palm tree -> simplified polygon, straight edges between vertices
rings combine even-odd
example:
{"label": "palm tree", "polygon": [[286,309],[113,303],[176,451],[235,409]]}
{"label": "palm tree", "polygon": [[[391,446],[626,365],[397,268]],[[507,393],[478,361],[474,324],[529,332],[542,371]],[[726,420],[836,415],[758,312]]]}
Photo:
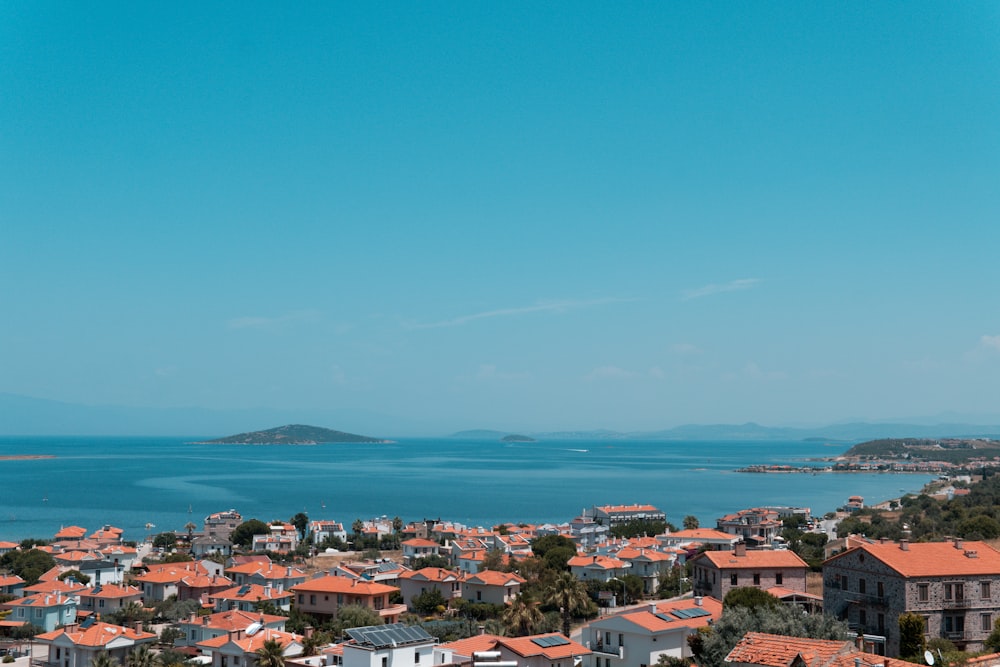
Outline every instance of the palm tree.
{"label": "palm tree", "polygon": [[572,617],[584,611],[589,607],[590,600],[587,590],[583,583],[577,579],[569,572],[561,572],[545,590],[545,597],[548,604],[559,607],[563,622],[563,634],[569,636]]}
{"label": "palm tree", "polygon": [[126,656],[126,667],[154,667],[157,661],[156,656],[146,644],[136,648]]}
{"label": "palm tree", "polygon": [[120,667],[120,663],[106,651],[102,651],[92,658],[89,662],[89,667]]}
{"label": "palm tree", "polygon": [[268,638],[256,652],[257,662],[257,667],[284,667],[285,663],[283,646],[276,640]]}
{"label": "palm tree", "polygon": [[502,620],[507,631],[514,636],[523,636],[533,634],[545,618],[534,602],[520,593],[505,609],[502,616]]}
{"label": "palm tree", "polygon": [[190,542],[192,535],[193,531],[198,528],[195,523],[189,521],[184,527],[188,534],[188,541]]}

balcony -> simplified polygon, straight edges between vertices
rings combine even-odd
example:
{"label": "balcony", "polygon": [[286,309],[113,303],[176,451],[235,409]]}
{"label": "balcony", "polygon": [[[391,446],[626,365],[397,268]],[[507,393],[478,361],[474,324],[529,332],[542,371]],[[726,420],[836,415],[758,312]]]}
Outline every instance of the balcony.
{"label": "balcony", "polygon": [[958,599],[945,599],[940,602],[943,609],[964,609],[973,606],[973,600],[966,598],[960,598]]}
{"label": "balcony", "polygon": [[587,641],[587,647],[595,653],[604,656],[613,657],[624,660],[624,646],[609,644],[602,642],[598,642],[594,645]]}
{"label": "balcony", "polygon": [[945,638],[952,641],[964,641],[966,637],[964,631],[942,631],[941,635]]}

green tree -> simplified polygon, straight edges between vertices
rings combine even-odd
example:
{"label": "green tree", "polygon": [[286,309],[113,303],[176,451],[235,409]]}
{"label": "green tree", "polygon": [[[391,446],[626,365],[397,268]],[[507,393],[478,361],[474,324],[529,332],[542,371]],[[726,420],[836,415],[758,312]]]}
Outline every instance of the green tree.
{"label": "green tree", "polygon": [[197,525],[190,521],[185,524],[184,529],[186,529],[188,542],[192,540],[193,531],[197,529]]}
{"label": "green tree", "polygon": [[126,657],[126,667],[155,667],[156,661],[156,656],[150,649],[148,645],[142,645],[132,650]]}
{"label": "green tree", "polygon": [[273,639],[268,639],[263,642],[260,648],[256,650],[257,667],[284,667],[285,663],[284,650],[281,644],[277,641]]}
{"label": "green tree", "polygon": [[269,525],[255,518],[242,523],[234,529],[230,536],[230,540],[234,545],[245,548],[250,548],[252,544],[253,536],[260,534],[267,534],[271,531]]}
{"label": "green tree", "polygon": [[682,526],[686,530],[691,530],[699,528],[699,521],[697,517],[693,515],[688,515],[683,518]]}
{"label": "green tree", "polygon": [[436,554],[434,554],[427,556],[418,558],[414,560],[412,566],[415,571],[427,567],[433,567],[445,569],[449,569],[451,565],[448,559],[444,556]]}
{"label": "green tree", "polygon": [[723,602],[724,608],[741,606],[753,609],[760,607],[773,608],[778,606],[780,602],[777,598],[763,590],[750,586],[732,588],[725,596]]}
{"label": "green tree", "polygon": [[562,535],[552,534],[531,541],[532,552],[545,563],[546,567],[553,570],[568,570],[567,562],[577,554],[576,545],[568,538]]}
{"label": "green tree", "polygon": [[537,628],[543,624],[544,618],[536,603],[528,598],[523,594],[519,594],[505,609],[501,619],[507,632],[513,636],[523,636],[535,634]]}
{"label": "green tree", "polygon": [[580,615],[591,607],[591,602],[584,584],[569,572],[561,572],[545,590],[545,599],[547,603],[559,609],[561,614],[563,635],[569,636],[571,627],[571,619],[575,616]]}
{"label": "green tree", "polygon": [[299,534],[300,539],[304,540],[306,536],[306,531],[309,524],[309,517],[303,512],[299,512],[292,517],[289,522],[294,526]]}
{"label": "green tree", "polygon": [[911,662],[922,662],[922,656],[926,648],[924,635],[925,625],[923,617],[910,611],[897,617],[900,631],[899,656]]}
{"label": "green tree", "polygon": [[349,628],[362,627],[381,624],[383,622],[377,612],[363,605],[347,605],[339,610],[338,616],[331,625],[337,636],[343,636],[343,631]]}
{"label": "green tree", "polygon": [[157,548],[161,548],[167,550],[173,549],[176,545],[177,541],[176,534],[172,532],[162,532],[153,537],[152,545]]}
{"label": "green tree", "polygon": [[404,523],[401,517],[395,516],[392,520],[393,531],[398,534],[402,529],[404,527]]}
{"label": "green tree", "polygon": [[490,549],[485,555],[481,567],[482,570],[500,571],[504,571],[504,553],[499,549]]}
{"label": "green tree", "polygon": [[120,663],[115,659],[106,651],[102,651],[89,660],[89,667],[120,667]]}
{"label": "green tree", "polygon": [[56,564],[52,555],[37,549],[9,551],[0,558],[0,568],[12,574],[20,576],[25,582],[28,587],[37,583],[41,575],[53,568]]}
{"label": "green tree", "polygon": [[62,573],[56,578],[60,581],[64,581],[68,578],[72,578],[78,582],[85,585],[90,582],[90,576],[81,573],[78,569],[73,569]]}
{"label": "green tree", "polygon": [[439,607],[443,607],[447,606],[447,601],[437,588],[432,588],[414,596],[410,602],[410,606],[418,613],[424,615],[432,614],[437,612]]}

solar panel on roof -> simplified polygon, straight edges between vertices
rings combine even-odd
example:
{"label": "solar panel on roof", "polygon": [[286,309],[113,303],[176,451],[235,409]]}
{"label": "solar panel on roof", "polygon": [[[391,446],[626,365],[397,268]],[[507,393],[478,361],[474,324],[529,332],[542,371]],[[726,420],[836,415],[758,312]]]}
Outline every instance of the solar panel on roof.
{"label": "solar panel on roof", "polygon": [[663,613],[660,613],[656,612],[658,613],[654,613],[655,616],[662,620],[666,622],[671,622],[676,620]]}
{"label": "solar panel on roof", "polygon": [[682,619],[688,619],[702,617],[711,615],[710,612],[700,608],[689,608],[687,609],[672,610],[670,613]]}
{"label": "solar panel on roof", "polygon": [[252,588],[250,584],[245,584],[238,592],[238,596],[241,597],[246,595],[250,592]]}
{"label": "solar panel on roof", "polygon": [[569,643],[567,639],[558,635],[552,635],[540,637],[532,638],[532,642],[543,648],[547,648],[555,646],[565,645]]}
{"label": "solar panel on roof", "polygon": [[432,637],[424,630],[418,626],[411,627],[398,624],[393,624],[382,626],[369,626],[344,630],[350,638],[359,643],[371,645],[378,648],[434,641]]}
{"label": "solar panel on roof", "polygon": [[90,628],[95,622],[97,618],[93,616],[89,616],[82,621],[79,627],[84,630]]}

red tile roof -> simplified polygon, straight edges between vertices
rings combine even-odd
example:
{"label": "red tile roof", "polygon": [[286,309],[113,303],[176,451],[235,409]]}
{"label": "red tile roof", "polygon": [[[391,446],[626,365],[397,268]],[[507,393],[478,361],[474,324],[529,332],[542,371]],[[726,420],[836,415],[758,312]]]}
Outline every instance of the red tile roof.
{"label": "red tile roof", "polygon": [[892,542],[863,544],[829,559],[828,563],[861,550],[882,562],[904,577],[974,576],[1000,573],[1000,553],[984,542],[976,541],[959,541],[960,547],[956,547],[954,542],[942,542],[908,543],[906,550],[902,549],[900,544]]}
{"label": "red tile roof", "polygon": [[372,596],[388,594],[399,590],[398,588],[375,582],[332,576],[324,576],[306,581],[291,588],[293,592],[320,593],[348,593],[361,596]]}
{"label": "red tile roof", "polygon": [[123,627],[96,621],[89,629],[82,630],[78,627],[63,628],[36,636],[36,640],[47,642],[52,641],[64,635],[76,646],[102,647],[116,639],[124,637],[133,641],[156,640],[156,634]]}
{"label": "red tile roof", "polygon": [[747,550],[743,556],[737,556],[734,551],[707,551],[695,557],[698,562],[704,559],[709,561],[717,568],[721,570],[741,569],[782,568],[808,568],[807,563],[791,550]]}
{"label": "red tile roof", "polygon": [[864,665],[878,664],[887,667],[911,667],[912,663],[901,660],[876,656],[858,651],[850,641],[820,640],[752,632],[748,632],[724,659],[728,663],[759,665],[766,667],[789,667],[799,656],[808,667],[854,667],[856,659],[860,659]]}
{"label": "red tile roof", "polygon": [[[700,606],[696,598],[689,598],[666,602],[651,603],[649,606],[621,613],[617,617],[630,622],[650,632],[654,633],[681,627],[692,629],[706,626],[718,620],[722,612],[722,602],[712,597],[702,597]],[[671,615],[672,611],[686,610],[687,609],[704,609],[709,615],[684,619]],[[665,620],[656,614],[661,614],[673,620]]]}
{"label": "red tile roof", "polygon": [[[549,660],[558,660],[583,655],[590,655],[592,652],[581,644],[567,638],[560,633],[548,633],[544,634],[513,638],[499,637],[496,645],[505,647],[523,657],[542,656]],[[553,646],[544,647],[534,642],[535,638],[555,637],[563,639],[566,643]]]}

